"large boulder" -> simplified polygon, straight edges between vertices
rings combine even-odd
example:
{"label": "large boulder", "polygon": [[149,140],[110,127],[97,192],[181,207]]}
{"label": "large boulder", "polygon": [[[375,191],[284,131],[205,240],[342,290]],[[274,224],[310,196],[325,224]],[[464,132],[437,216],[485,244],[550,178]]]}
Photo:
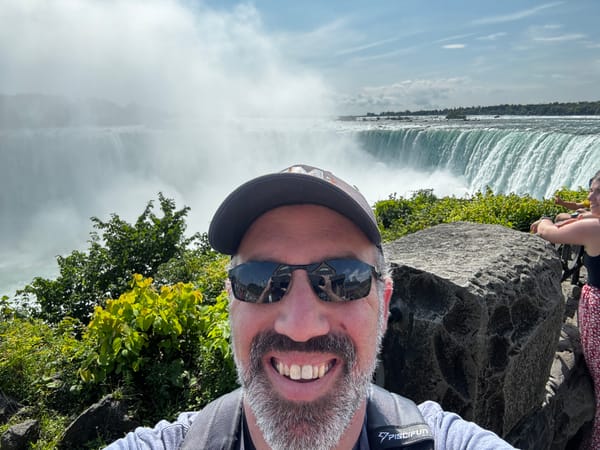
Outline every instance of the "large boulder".
{"label": "large boulder", "polygon": [[560,284],[561,266],[554,249],[539,237],[495,225],[484,225],[461,222],[436,226],[404,237],[383,247],[391,264],[395,286],[391,304],[391,315],[382,353],[385,386],[418,402],[430,399],[437,401],[444,407],[503,436],[542,405],[546,396],[546,389],[563,321],[564,302]]}
{"label": "large boulder", "polygon": [[66,428],[59,444],[57,448],[67,450],[78,448],[84,448],[86,443],[95,439],[100,438],[110,443],[138,425],[126,415],[126,405],[124,401],[116,399],[111,395],[107,395],[84,411]]}
{"label": "large boulder", "polygon": [[524,418],[505,438],[515,446],[522,449],[557,450],[584,448],[582,444],[589,435],[595,412],[595,405],[593,385],[584,360],[577,321],[577,308],[581,287],[566,280],[562,285],[566,305],[563,325],[546,388],[546,396],[542,405],[531,415]]}
{"label": "large boulder", "polygon": [[578,448],[588,433],[594,416],[595,407],[592,381],[584,363],[579,338],[579,330],[571,325],[565,324],[562,329],[546,389],[546,396],[542,405],[530,415],[526,417],[506,436],[506,440],[521,449],[558,450]]}
{"label": "large boulder", "polygon": [[38,421],[33,419],[29,419],[12,426],[0,437],[0,449],[5,450],[26,450],[30,444],[36,441],[39,437],[40,429],[40,425]]}
{"label": "large boulder", "polygon": [[13,399],[5,395],[0,391],[0,423],[4,423],[8,421],[21,407],[19,403]]}

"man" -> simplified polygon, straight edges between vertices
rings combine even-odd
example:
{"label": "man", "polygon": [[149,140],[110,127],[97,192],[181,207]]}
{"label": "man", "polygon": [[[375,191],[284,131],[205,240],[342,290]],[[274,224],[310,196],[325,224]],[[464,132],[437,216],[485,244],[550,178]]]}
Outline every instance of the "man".
{"label": "man", "polygon": [[381,343],[386,327],[393,285],[381,249],[381,238],[372,209],[358,190],[329,172],[305,165],[297,165],[280,172],[259,177],[240,186],[225,199],[213,217],[208,234],[210,243],[216,250],[232,256],[227,287],[229,293],[232,343],[241,391],[224,397],[198,413],[184,413],[173,423],[161,422],[153,429],[139,428],[111,445],[110,449],[155,448],[309,449],[364,449],[387,448],[433,449],[433,437],[436,449],[512,449],[496,435],[443,410],[434,401],[416,405],[371,384]]}

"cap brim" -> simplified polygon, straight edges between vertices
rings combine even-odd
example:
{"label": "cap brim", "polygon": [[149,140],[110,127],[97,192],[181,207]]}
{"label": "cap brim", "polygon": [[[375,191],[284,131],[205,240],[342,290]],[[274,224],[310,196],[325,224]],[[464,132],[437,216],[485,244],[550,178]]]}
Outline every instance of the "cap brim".
{"label": "cap brim", "polygon": [[382,240],[372,211],[362,196],[356,198],[333,184],[322,179],[297,173],[277,173],[262,176],[249,181],[239,187],[226,198],[213,216],[208,233],[208,239],[213,248],[219,252],[231,255],[235,254],[245,233],[253,222],[264,213],[278,207],[296,204],[314,204],[327,207],[343,215],[356,224],[375,245],[379,245]]}

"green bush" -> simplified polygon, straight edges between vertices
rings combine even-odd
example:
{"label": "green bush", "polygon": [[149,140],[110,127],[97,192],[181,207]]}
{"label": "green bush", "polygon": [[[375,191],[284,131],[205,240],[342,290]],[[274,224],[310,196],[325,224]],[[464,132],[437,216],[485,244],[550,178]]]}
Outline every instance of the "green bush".
{"label": "green bush", "polygon": [[186,250],[177,258],[173,258],[159,267],[154,277],[155,283],[160,286],[165,285],[174,284],[178,282],[193,283],[202,292],[204,301],[208,303],[213,303],[218,296],[222,293],[226,276],[226,269],[229,259],[229,257],[216,252],[211,248],[208,242],[207,234],[203,233],[198,240],[198,247]]}
{"label": "green bush", "polygon": [[131,290],[121,295],[119,299],[107,301],[105,307],[98,306],[83,337],[87,350],[86,358],[80,369],[80,375],[84,381],[94,384],[107,383],[111,386],[123,386],[127,394],[133,396],[141,420],[152,422],[165,416],[194,406],[198,407],[236,386],[235,371],[229,345],[229,327],[227,309],[228,300],[225,294],[218,296],[212,304],[203,304],[201,292],[190,283],[162,287],[158,291],[152,284],[152,279],[135,274]]}
{"label": "green bush", "polygon": [[185,218],[189,210],[188,206],[176,211],[174,201],[166,198],[159,192],[159,202],[163,217],[159,217],[153,213],[153,201],[148,203],[144,211],[133,225],[128,223],[114,213],[106,223],[97,218],[92,218],[93,226],[96,230],[90,234],[90,245],[87,252],[73,251],[70,255],[57,257],[60,275],[54,280],[38,277],[17,294],[26,300],[30,297],[35,297],[40,311],[32,311],[41,318],[52,323],[58,323],[64,316],[72,316],[87,324],[95,305],[103,305],[107,298],[116,298],[127,290],[132,276],[137,273],[146,276],[153,276],[161,265],[174,258],[180,257],[190,244],[200,237],[197,233],[187,239],[184,234],[186,229]]}
{"label": "green bush", "polygon": [[415,232],[438,224],[462,221],[491,224],[498,224],[522,231],[527,232],[531,223],[543,215],[553,216],[565,209],[554,204],[554,199],[538,200],[527,195],[521,196],[514,194],[494,194],[489,188],[484,192],[477,192],[473,196],[464,198],[448,197],[438,198],[429,190],[422,190],[415,192],[409,199],[393,196],[386,200],[375,203],[375,213],[382,232],[383,239],[388,241],[396,239],[406,234]]}
{"label": "green bush", "polygon": [[562,188],[556,191],[554,195],[560,197],[566,201],[581,202],[587,199],[588,193],[589,193],[588,188],[580,187],[576,190],[570,190],[566,188]]}
{"label": "green bush", "polygon": [[89,399],[90,391],[82,390],[77,371],[80,362],[78,356],[83,346],[77,335],[81,330],[81,323],[68,317],[57,325],[50,325],[38,319],[14,317],[9,319],[5,315],[0,323],[0,392],[37,411],[50,408],[66,413],[79,406],[81,401]]}

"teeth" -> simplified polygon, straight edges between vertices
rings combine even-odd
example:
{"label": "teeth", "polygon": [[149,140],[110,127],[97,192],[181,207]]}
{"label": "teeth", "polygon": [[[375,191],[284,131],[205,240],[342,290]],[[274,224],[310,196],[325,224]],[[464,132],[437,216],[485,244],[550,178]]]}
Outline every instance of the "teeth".
{"label": "teeth", "polygon": [[326,372],[326,368],[324,364],[322,365],[320,365],[318,371],[318,378],[319,378],[323,377]]}
{"label": "teeth", "polygon": [[277,360],[276,365],[276,369],[280,375],[286,376],[294,380],[311,380],[323,377],[329,371],[329,365],[325,363],[313,366],[314,365],[304,365],[302,366],[295,364],[289,366]]}
{"label": "teeth", "polygon": [[301,370],[300,366],[294,364],[290,366],[289,371],[289,375],[292,380],[297,380],[301,378]]}
{"label": "teeth", "polygon": [[313,367],[309,365],[305,365],[303,366],[302,367],[302,379],[312,379],[313,377]]}

